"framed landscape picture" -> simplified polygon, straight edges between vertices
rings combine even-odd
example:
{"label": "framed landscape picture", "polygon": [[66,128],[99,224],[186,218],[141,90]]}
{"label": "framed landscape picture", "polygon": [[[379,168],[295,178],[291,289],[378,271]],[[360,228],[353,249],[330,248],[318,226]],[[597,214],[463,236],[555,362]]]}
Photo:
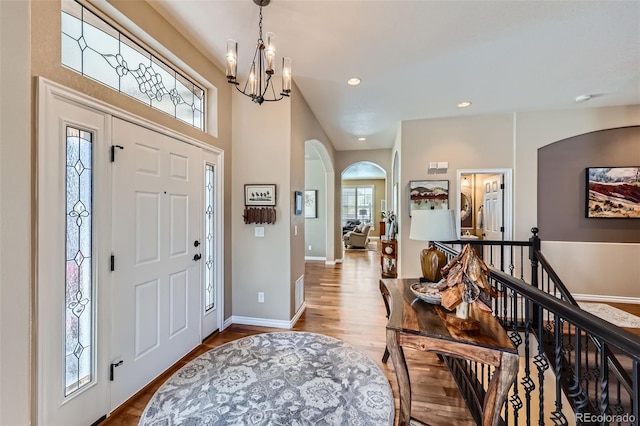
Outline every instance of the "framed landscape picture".
{"label": "framed landscape picture", "polygon": [[412,216],[412,211],[417,210],[442,209],[448,209],[449,184],[448,180],[423,180],[419,181],[409,181],[409,215]]}
{"label": "framed landscape picture", "polygon": [[640,218],[640,165],[630,167],[591,167],[586,169],[586,218]]}
{"label": "framed landscape picture", "polygon": [[276,206],[276,184],[245,184],[245,206]]}

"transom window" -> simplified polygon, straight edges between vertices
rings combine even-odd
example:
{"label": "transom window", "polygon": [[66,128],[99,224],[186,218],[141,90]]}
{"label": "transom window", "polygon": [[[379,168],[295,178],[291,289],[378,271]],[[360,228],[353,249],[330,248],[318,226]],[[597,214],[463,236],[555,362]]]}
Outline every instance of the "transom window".
{"label": "transom window", "polygon": [[129,38],[124,35],[99,17],[75,1],[62,1],[62,36],[62,64],[82,74],[167,114],[194,127],[204,131],[205,91],[192,81]]}

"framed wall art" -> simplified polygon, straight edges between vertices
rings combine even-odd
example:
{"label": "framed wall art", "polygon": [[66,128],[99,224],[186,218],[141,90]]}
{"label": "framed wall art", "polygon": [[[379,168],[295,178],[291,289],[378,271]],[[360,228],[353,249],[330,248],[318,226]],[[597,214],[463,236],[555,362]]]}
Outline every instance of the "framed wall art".
{"label": "framed wall art", "polygon": [[640,218],[640,165],[630,167],[590,167],[586,169],[586,218]]}
{"label": "framed wall art", "polygon": [[245,184],[245,206],[276,206],[276,184]]}
{"label": "framed wall art", "polygon": [[409,215],[412,216],[412,211],[417,210],[442,209],[448,209],[449,180],[421,180],[419,181],[409,181]]}
{"label": "framed wall art", "polygon": [[305,190],[304,195],[304,218],[318,218],[317,199],[317,190]]}

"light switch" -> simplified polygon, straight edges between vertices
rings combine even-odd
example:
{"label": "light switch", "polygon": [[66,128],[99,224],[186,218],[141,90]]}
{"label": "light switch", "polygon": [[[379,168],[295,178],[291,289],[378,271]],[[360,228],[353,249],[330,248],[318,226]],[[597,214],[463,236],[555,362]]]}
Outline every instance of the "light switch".
{"label": "light switch", "polygon": [[298,229],[297,225],[294,225],[294,236],[297,236],[298,234]]}
{"label": "light switch", "polygon": [[437,169],[448,169],[448,162],[438,162],[437,165]]}
{"label": "light switch", "polygon": [[264,227],[255,227],[255,237],[264,237]]}

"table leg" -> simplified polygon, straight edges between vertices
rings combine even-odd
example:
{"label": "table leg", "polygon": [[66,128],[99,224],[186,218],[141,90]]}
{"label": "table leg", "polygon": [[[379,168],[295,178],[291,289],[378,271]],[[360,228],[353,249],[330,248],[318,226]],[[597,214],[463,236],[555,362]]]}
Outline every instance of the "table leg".
{"label": "table leg", "polygon": [[411,389],[408,369],[402,348],[398,343],[398,331],[387,329],[386,333],[387,347],[392,359],[398,384],[398,388],[400,404],[400,412],[398,426],[407,426],[410,424],[411,404]]}
{"label": "table leg", "polygon": [[489,426],[497,424],[500,418],[501,413],[501,409],[508,396],[508,392],[514,381],[517,375],[519,363],[519,358],[517,354],[509,353],[503,353],[500,367],[496,368],[489,384],[483,405],[483,420],[482,424]]}

